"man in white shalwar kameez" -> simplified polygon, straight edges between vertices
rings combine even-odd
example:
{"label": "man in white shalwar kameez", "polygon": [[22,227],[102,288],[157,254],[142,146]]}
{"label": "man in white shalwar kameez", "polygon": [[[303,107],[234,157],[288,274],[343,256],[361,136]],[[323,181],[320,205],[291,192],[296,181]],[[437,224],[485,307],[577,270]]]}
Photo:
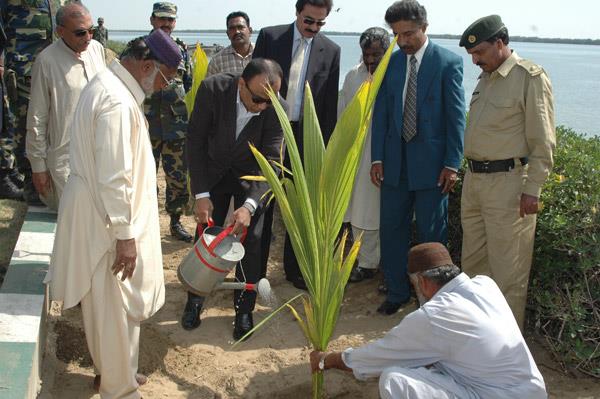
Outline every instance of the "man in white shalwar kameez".
{"label": "man in white shalwar kameez", "polygon": [[69,175],[69,159],[70,125],[81,91],[94,76],[105,68],[104,48],[101,44],[93,40],[91,30],[93,26],[92,18],[88,10],[80,4],[70,3],[60,8],[56,14],[57,32],[61,38],[46,48],[38,55],[32,68],[31,97],[28,110],[27,121],[26,152],[32,168],[32,181],[43,202],[52,209],[56,209]]}
{"label": "man in white shalwar kameez", "polygon": [[[379,234],[380,208],[380,189],[372,183],[370,178],[371,160],[371,127],[367,133],[351,199],[345,218],[345,222],[351,222],[353,238],[363,237],[358,257],[358,265],[353,270],[349,279],[350,282],[359,282],[373,277],[377,270],[380,258]],[[338,105],[338,115],[340,116],[362,84],[371,77],[390,44],[389,34],[384,28],[374,27],[366,30],[360,37],[359,42],[362,52],[362,61],[346,74]]]}
{"label": "man in white shalwar kameez", "polygon": [[83,90],[73,118],[70,152],[71,172],[60,203],[56,236],[49,276],[52,300],[63,300],[65,310],[81,303],[87,343],[96,369],[101,376],[96,378],[102,398],[139,398],[137,371],[139,343],[140,322],[152,316],[164,304],[164,284],[154,161],[142,104],[146,96],[164,87],[177,71],[181,55],[172,39],[160,29],[150,35],[130,41],[120,61],[116,61],[94,78]]}
{"label": "man in white shalwar kameez", "polygon": [[357,379],[379,377],[379,392],[383,399],[501,399],[512,398],[545,399],[547,395],[543,378],[534,361],[508,304],[495,282],[487,276],[477,276],[471,279],[453,264],[447,249],[441,243],[424,243],[411,248],[408,257],[408,270],[411,282],[415,288],[421,307],[407,316],[382,338],[357,348],[350,348],[342,352],[329,353],[314,351],[310,354],[312,372],[335,368],[353,372]]}

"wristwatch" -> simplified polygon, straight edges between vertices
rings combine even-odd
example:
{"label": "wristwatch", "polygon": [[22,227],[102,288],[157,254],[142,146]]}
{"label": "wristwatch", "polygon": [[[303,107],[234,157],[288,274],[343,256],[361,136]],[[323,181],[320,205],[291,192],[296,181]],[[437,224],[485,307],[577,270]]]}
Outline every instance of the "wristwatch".
{"label": "wristwatch", "polygon": [[245,202],[242,206],[248,210],[249,212],[251,217],[254,216],[256,210],[254,206],[250,203],[249,202]]}
{"label": "wristwatch", "polygon": [[327,353],[325,352],[323,352],[320,357],[318,365],[318,368],[320,371],[324,371],[325,369],[325,358],[327,357]]}

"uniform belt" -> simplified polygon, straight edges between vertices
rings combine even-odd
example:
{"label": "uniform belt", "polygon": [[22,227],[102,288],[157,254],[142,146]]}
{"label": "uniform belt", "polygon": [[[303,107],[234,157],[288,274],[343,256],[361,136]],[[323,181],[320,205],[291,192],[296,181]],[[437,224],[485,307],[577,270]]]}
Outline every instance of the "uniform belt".
{"label": "uniform belt", "polygon": [[[512,157],[511,159],[488,161],[479,161],[468,159],[468,164],[469,170],[473,173],[487,173],[506,172],[512,170],[515,166],[515,161]],[[528,161],[527,156],[522,158],[518,158],[522,166],[527,165]]]}

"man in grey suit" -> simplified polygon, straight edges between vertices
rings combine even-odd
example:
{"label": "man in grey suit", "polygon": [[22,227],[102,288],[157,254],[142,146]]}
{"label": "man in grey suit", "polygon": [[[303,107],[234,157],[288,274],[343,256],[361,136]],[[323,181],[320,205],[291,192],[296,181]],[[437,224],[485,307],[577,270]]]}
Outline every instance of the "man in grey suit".
{"label": "man in grey suit", "polygon": [[[283,139],[282,129],[267,93],[267,84],[277,93],[281,87],[282,71],[278,64],[272,60],[254,59],[245,68],[241,76],[227,73],[214,75],[205,79],[198,90],[194,108],[188,125],[186,151],[190,178],[191,192],[195,197],[194,214],[198,224],[207,224],[211,216],[217,226],[223,225],[232,197],[234,202],[234,224],[233,234],[238,234],[247,227],[247,235],[244,243],[245,253],[243,260],[236,268],[236,279],[254,284],[265,275],[260,256],[261,236],[263,228],[263,196],[269,185],[265,182],[241,180],[242,175],[261,175],[259,166],[249,147],[251,142],[266,158],[272,160],[278,159]],[[235,290],[234,294],[235,322],[233,336],[237,341],[253,328],[252,312],[255,306],[256,292]],[[189,331],[200,325],[200,312],[204,298],[188,292],[188,299],[182,319],[182,326]]]}
{"label": "man in grey suit", "polygon": [[[302,106],[304,94],[304,82],[308,82],[312,92],[316,111],[325,143],[327,143],[334,129],[337,119],[337,102],[339,86],[339,71],[340,47],[320,32],[333,6],[332,0],[297,0],[296,5],[296,20],[290,24],[267,27],[260,30],[252,57],[273,59],[281,65],[283,72],[281,91],[289,106],[288,113],[301,156],[303,152],[302,125]],[[284,267],[287,279],[297,288],[306,289],[288,236],[286,235],[284,254]],[[265,220],[265,231],[263,235],[263,263],[266,268],[271,237],[272,206]]]}

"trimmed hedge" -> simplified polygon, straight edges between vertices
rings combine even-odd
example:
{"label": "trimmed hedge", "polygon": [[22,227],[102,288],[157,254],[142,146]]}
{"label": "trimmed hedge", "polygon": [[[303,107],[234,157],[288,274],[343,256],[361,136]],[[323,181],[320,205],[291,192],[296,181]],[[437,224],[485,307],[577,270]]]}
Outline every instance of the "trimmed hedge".
{"label": "trimmed hedge", "polygon": [[[555,166],[543,189],[541,199],[543,207],[538,217],[534,255],[528,297],[528,329],[534,329],[544,337],[552,353],[565,369],[575,370],[600,379],[600,137],[586,137],[560,125],[557,129],[557,147],[554,154]],[[462,230],[460,226],[460,195],[465,167],[460,172],[461,179],[449,201],[449,248],[454,260],[459,262],[462,239]]]}

